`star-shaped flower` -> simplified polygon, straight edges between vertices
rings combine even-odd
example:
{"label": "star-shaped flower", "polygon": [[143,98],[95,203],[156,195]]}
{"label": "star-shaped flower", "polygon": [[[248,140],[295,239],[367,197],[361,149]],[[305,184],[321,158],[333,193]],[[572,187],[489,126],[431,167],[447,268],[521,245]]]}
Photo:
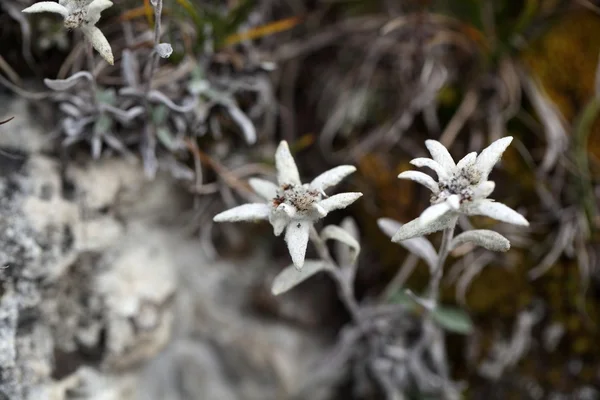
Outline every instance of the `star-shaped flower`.
{"label": "star-shaped flower", "polygon": [[494,219],[513,224],[525,226],[529,225],[528,221],[521,215],[506,205],[487,198],[495,188],[495,183],[487,179],[493,167],[500,159],[504,151],[512,141],[512,137],[504,137],[491,144],[478,155],[474,152],[468,154],[456,164],[446,148],[440,142],[428,139],[425,143],[433,158],[415,158],[410,163],[418,167],[428,167],[435,171],[438,177],[437,183],[432,177],[421,172],[413,171],[402,172],[398,177],[402,179],[408,179],[418,182],[432,191],[431,204],[418,218],[402,226],[391,240],[397,242],[439,231],[452,226],[456,223],[459,214],[487,216]]}
{"label": "star-shaped flower", "polygon": [[214,217],[214,222],[269,220],[273,227],[275,236],[279,236],[285,229],[285,238],[294,265],[299,269],[303,266],[311,226],[316,221],[324,217],[332,210],[345,208],[361,197],[363,193],[343,193],[334,195],[330,197],[325,194],[325,190],[337,184],[344,178],[355,171],[355,167],[347,165],[339,166],[325,172],[315,178],[308,184],[301,184],[299,173],[286,141],[282,141],[278,147],[275,157],[278,185],[266,180],[255,178],[249,179],[249,184],[257,194],[266,199],[268,203],[257,203],[245,204],[220,213]]}
{"label": "star-shaped flower", "polygon": [[101,12],[110,7],[113,3],[109,0],[59,0],[58,3],[49,1],[44,1],[36,3],[22,11],[26,13],[52,12],[62,15],[64,19],[64,27],[68,29],[80,28],[92,45],[109,64],[114,65],[114,59],[110,45],[101,31],[95,26],[101,16]]}

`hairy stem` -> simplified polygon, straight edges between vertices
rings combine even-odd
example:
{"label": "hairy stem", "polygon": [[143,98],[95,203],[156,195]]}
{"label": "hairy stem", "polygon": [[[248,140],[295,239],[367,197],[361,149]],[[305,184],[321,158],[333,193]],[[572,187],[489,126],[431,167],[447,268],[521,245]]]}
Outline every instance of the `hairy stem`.
{"label": "hairy stem", "polygon": [[96,79],[94,72],[95,68],[95,64],[92,44],[84,36],[86,56],[89,71],[92,77],[90,81],[90,86],[92,94],[92,100],[91,100],[95,107],[97,107],[97,99],[98,89]]}
{"label": "hairy stem", "polygon": [[439,289],[443,275],[443,267],[449,253],[449,246],[452,240],[454,235],[455,225],[445,229],[443,232],[442,242],[438,254],[438,261],[428,288],[427,293],[427,299],[434,301],[436,305],[439,298]]}
{"label": "hairy stem", "polygon": [[330,266],[327,270],[336,283],[338,290],[338,295],[350,313],[355,323],[362,328],[364,327],[364,322],[360,317],[360,308],[354,296],[354,291],[352,286],[352,282],[345,278],[343,274],[331,256],[329,251],[324,241],[313,226],[311,224],[310,233],[310,239],[314,245],[320,257]]}

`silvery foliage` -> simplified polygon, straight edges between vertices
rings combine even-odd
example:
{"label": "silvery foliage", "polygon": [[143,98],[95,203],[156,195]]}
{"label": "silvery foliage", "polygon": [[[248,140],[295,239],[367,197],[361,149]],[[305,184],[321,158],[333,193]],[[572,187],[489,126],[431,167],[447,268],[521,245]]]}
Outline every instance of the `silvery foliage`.
{"label": "silvery foliage", "polygon": [[[489,173],[511,141],[510,137],[495,141],[479,155],[471,153],[456,164],[446,149],[439,142],[428,140],[426,144],[434,159],[413,159],[413,165],[432,167],[438,174],[438,181],[422,173],[410,171],[400,174],[400,178],[411,179],[424,184],[433,192],[432,205],[418,218],[406,224],[384,218],[378,220],[379,226],[387,235],[424,261],[428,266],[432,276],[427,293],[421,297],[409,291],[403,294],[411,303],[361,305],[355,298],[353,289],[360,247],[358,229],[351,219],[345,219],[340,226],[328,225],[318,234],[312,224],[332,209],[345,207],[360,197],[361,193],[342,193],[328,198],[323,191],[356,170],[350,166],[340,166],[327,171],[308,184],[301,183],[296,165],[285,142],[280,143],[276,156],[279,186],[261,179],[250,179],[250,186],[269,202],[243,205],[214,216],[214,221],[270,220],[276,236],[286,230],[286,239],[294,263],[280,272],[273,281],[272,290],[273,295],[282,294],[321,271],[328,273],[336,281],[339,296],[352,316],[353,324],[345,329],[336,348],[327,358],[327,366],[316,371],[304,388],[314,385],[315,381],[343,373],[348,363],[369,372],[388,398],[403,398],[403,393],[416,385],[419,391],[450,399],[460,399],[461,384],[451,380],[447,360],[443,330],[466,334],[472,330],[472,322],[465,312],[438,304],[439,285],[444,263],[450,251],[468,242],[494,251],[508,251],[510,242],[498,233],[490,230],[476,229],[453,236],[459,214],[482,215],[526,227],[529,223],[517,212],[488,198],[495,184],[488,180]],[[444,239],[439,251],[422,235],[444,229]],[[309,238],[313,243],[321,259],[303,260]],[[336,240],[335,258],[331,256],[325,242],[330,239]],[[420,324],[420,337],[408,339],[408,331],[413,331]],[[419,319],[409,312],[415,305],[422,309]]]}
{"label": "silvery foliage", "polygon": [[113,3],[109,0],[59,0],[58,3],[50,1],[44,1],[36,3],[22,11],[26,13],[31,13],[50,12],[60,14],[64,19],[64,28],[71,29],[79,28],[97,51],[109,64],[114,65],[114,59],[111,47],[108,41],[102,32],[95,26],[101,16],[101,12],[112,6]]}
{"label": "silvery foliage", "polygon": [[298,269],[303,268],[310,231],[314,223],[325,216],[331,211],[347,207],[361,197],[363,193],[344,193],[328,196],[324,191],[337,184],[347,176],[355,171],[355,167],[347,165],[336,167],[321,174],[307,184],[302,184],[296,164],[290,152],[287,142],[283,140],[277,148],[275,158],[278,184],[258,178],[250,179],[249,184],[258,195],[264,198],[268,202],[246,204],[232,208],[213,217],[215,222],[227,222],[267,220],[272,224],[275,236],[280,236],[285,229],[285,238],[294,266]]}
{"label": "silvery foliage", "polygon": [[[392,237],[392,241],[397,242],[443,230],[456,225],[457,219],[460,214],[485,216],[508,223],[524,226],[530,225],[526,219],[508,206],[487,198],[495,188],[495,183],[487,179],[493,167],[500,159],[504,151],[512,141],[512,137],[504,137],[492,143],[478,155],[474,152],[468,154],[456,164],[446,148],[440,143],[434,140],[426,140],[426,146],[431,154],[432,158],[415,158],[410,163],[418,167],[427,167],[435,171],[438,177],[437,183],[432,177],[421,172],[413,171],[406,171],[399,174],[398,178],[413,180],[428,188],[432,192],[431,201],[432,205],[425,210],[418,218],[403,225]],[[486,239],[495,240],[492,236],[487,235]],[[501,249],[503,244],[498,243]]]}

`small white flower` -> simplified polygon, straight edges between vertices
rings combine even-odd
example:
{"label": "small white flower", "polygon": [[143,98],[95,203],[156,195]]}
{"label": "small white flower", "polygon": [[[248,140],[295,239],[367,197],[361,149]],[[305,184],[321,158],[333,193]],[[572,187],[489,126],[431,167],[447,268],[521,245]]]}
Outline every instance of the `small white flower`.
{"label": "small white flower", "polygon": [[113,3],[109,0],[59,0],[59,2],[44,1],[36,3],[22,11],[26,13],[53,12],[61,15],[64,19],[64,27],[68,29],[80,28],[92,45],[109,64],[114,65],[114,59],[110,45],[101,31],[95,26],[101,16],[101,12],[110,7]]}
{"label": "small white flower", "polygon": [[525,226],[529,225],[526,219],[508,206],[487,198],[492,192],[495,186],[494,182],[487,180],[492,168],[499,160],[505,150],[512,141],[512,137],[505,137],[494,142],[478,155],[474,152],[467,155],[456,164],[446,148],[436,140],[426,140],[426,145],[433,158],[415,158],[410,163],[418,167],[428,167],[434,170],[438,177],[437,182],[427,174],[415,171],[407,171],[402,173],[397,177],[415,181],[425,186],[432,191],[431,205],[416,219],[402,226],[391,240],[397,242],[415,237],[429,234],[453,226],[456,222],[459,214],[487,216],[505,222]]}
{"label": "small white flower", "polygon": [[326,189],[338,184],[341,180],[356,170],[353,166],[346,165],[336,167],[319,175],[308,184],[301,183],[297,167],[289,149],[287,142],[282,141],[278,147],[275,157],[278,185],[266,180],[254,178],[249,180],[249,184],[257,194],[266,199],[267,203],[245,204],[220,213],[214,217],[214,222],[238,221],[269,220],[273,227],[275,236],[279,236],[285,229],[285,237],[292,260],[296,268],[301,268],[304,263],[310,228],[315,221],[326,216],[330,211],[345,208],[361,197],[363,193],[343,193],[334,195],[330,197],[325,194]]}

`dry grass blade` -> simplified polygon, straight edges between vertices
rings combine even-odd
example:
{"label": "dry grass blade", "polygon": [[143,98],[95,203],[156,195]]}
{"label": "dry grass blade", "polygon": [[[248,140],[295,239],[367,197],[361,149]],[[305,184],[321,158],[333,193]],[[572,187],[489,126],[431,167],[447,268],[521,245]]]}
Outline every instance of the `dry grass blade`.
{"label": "dry grass blade", "polygon": [[451,147],[460,131],[476,109],[479,99],[479,95],[475,89],[470,89],[466,94],[458,109],[446,127],[439,140],[447,148]]}
{"label": "dry grass blade", "polygon": [[303,21],[304,18],[300,17],[291,17],[256,27],[244,32],[232,34],[225,39],[225,45],[229,46],[247,40],[256,39],[291,29]]}

